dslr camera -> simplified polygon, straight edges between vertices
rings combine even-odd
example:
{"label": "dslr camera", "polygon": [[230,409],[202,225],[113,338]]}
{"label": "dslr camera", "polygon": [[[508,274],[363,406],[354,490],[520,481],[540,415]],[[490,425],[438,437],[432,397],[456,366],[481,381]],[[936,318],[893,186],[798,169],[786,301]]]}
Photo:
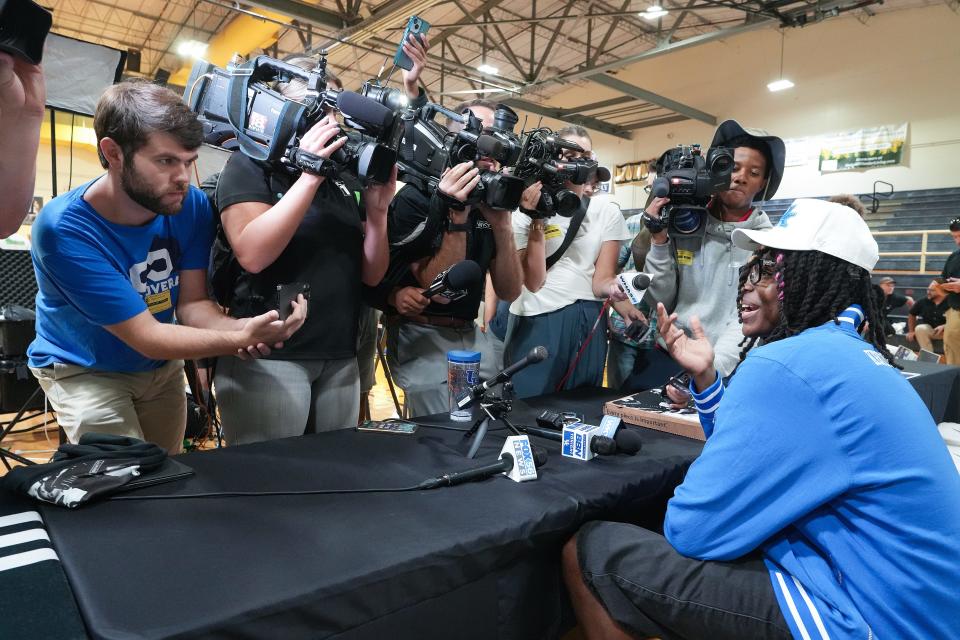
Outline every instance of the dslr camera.
{"label": "dslr camera", "polygon": [[[493,127],[485,128],[480,120],[469,111],[460,115],[435,103],[428,103],[415,112],[414,117],[405,121],[406,130],[401,147],[398,168],[401,179],[414,185],[425,194],[433,193],[438,187],[443,171],[458,164],[487,157],[496,160],[503,166],[513,165],[520,156],[521,144],[513,129],[519,117],[508,107],[500,104],[495,111]],[[467,197],[466,204],[482,203],[494,209],[511,210],[518,206],[525,186],[524,181],[517,177],[489,170],[481,170],[479,183]],[[458,131],[450,131],[435,120],[439,113],[464,126]]]}
{"label": "dslr camera", "polygon": [[715,194],[729,189],[734,165],[733,150],[723,147],[711,147],[704,158],[699,144],[681,145],[665,152],[657,162],[658,176],[653,182],[651,192],[653,196],[670,198],[670,203],[664,206],[660,213],[661,224],[669,228],[672,233],[691,234],[700,229],[707,211],[706,206]]}
{"label": "dslr camera", "polygon": [[526,212],[531,218],[542,219],[558,214],[569,218],[581,205],[581,197],[563,186],[568,181],[574,184],[584,184],[593,179],[599,164],[593,159],[582,157],[569,160],[562,159],[562,151],[567,150],[585,152],[578,144],[558,137],[548,128],[542,127],[530,131],[524,134],[520,157],[513,173],[524,180],[525,187],[540,180],[543,186],[540,199],[535,210]]}
{"label": "dslr camera", "polygon": [[[254,160],[283,164],[312,173],[331,176],[345,170],[364,182],[383,183],[390,179],[403,127],[392,110],[371,99],[356,93],[327,88],[326,61],[322,55],[313,69],[309,70],[266,56],[259,56],[253,60],[222,69],[204,61],[196,61],[186,86],[184,98],[187,104],[198,116],[204,127],[205,142],[231,150],[239,149]],[[350,131],[343,131],[348,141],[327,160],[299,150],[299,139],[325,115],[325,107],[341,112]],[[288,82],[297,78],[306,83],[306,97],[301,101],[290,100],[271,87],[273,83]]]}

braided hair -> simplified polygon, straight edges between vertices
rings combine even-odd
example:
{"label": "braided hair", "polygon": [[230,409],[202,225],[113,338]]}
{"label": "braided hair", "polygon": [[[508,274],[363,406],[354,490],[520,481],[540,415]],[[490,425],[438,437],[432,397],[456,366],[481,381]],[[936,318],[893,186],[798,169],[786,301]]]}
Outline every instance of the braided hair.
{"label": "braided hair", "polygon": [[[797,335],[809,328],[819,326],[829,321],[839,324],[838,315],[851,305],[858,304],[864,311],[867,331],[862,337],[879,351],[891,366],[900,369],[886,347],[881,311],[875,296],[868,271],[838,258],[818,251],[786,251],[764,248],[755,252],[741,271],[737,298],[738,318],[742,324],[742,303],[744,286],[753,266],[765,259],[773,259],[775,263],[774,279],[778,290],[779,310],[779,321],[770,334],[762,339],[764,344]],[[749,350],[759,341],[756,337],[746,337],[741,343],[741,363]]]}

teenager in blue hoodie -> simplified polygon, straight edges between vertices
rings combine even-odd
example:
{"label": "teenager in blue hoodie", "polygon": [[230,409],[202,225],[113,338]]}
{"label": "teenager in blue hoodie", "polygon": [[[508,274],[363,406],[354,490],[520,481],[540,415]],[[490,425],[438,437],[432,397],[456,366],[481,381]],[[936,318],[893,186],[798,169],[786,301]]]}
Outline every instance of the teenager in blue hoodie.
{"label": "teenager in blue hoodie", "polygon": [[960,623],[960,481],[928,410],[887,354],[868,275],[878,259],[877,246],[862,218],[840,204],[798,199],[773,229],[734,231],[733,242],[755,252],[740,277],[740,313],[745,335],[762,338],[763,345],[750,350],[725,389],[713,366],[713,351],[698,321],[691,319],[692,336],[687,336],[660,306],[660,327],[673,357],[692,374],[691,386],[708,440],[668,505],[662,535],[621,523],[588,523],[564,549],[564,571],[576,613],[588,638],[660,638],[955,639]]}

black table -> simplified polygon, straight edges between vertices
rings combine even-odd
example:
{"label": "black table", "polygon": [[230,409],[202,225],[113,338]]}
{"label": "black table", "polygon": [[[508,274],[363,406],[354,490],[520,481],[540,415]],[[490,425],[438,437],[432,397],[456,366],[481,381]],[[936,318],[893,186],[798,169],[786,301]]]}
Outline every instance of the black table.
{"label": "black table", "polygon": [[920,374],[908,379],[929,409],[933,418],[938,424],[942,422],[960,422],[960,367],[927,362],[897,360],[898,364],[902,366],[905,372]]}
{"label": "black table", "polygon": [[[551,454],[537,481],[517,484],[504,477],[455,487],[413,492],[101,502],[75,511],[43,507],[43,516],[90,634],[98,638],[160,637],[285,638],[556,638],[572,624],[559,576],[560,546],[588,519],[616,519],[654,525],[661,522],[666,501],[703,445],[699,442],[645,430],[643,450],[636,456],[610,456],[584,463],[560,457],[559,443],[533,438]],[[466,444],[461,433],[422,426],[414,436],[343,431],[184,455],[179,459],[196,470],[195,477],[139,490],[136,495],[412,486],[426,478],[495,460],[506,432],[489,433],[475,463],[462,457]],[[599,422],[603,402],[619,395],[609,390],[592,390],[517,402],[511,420],[529,425],[542,408],[579,411],[591,422]]]}

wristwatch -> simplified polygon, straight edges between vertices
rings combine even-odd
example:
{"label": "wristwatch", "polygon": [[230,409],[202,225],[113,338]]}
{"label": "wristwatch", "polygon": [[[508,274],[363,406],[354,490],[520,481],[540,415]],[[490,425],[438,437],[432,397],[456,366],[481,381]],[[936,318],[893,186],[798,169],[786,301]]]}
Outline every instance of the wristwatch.
{"label": "wristwatch", "polygon": [[662,232],[666,227],[661,218],[654,218],[644,211],[641,217],[641,219],[644,225],[650,232],[654,234]]}

